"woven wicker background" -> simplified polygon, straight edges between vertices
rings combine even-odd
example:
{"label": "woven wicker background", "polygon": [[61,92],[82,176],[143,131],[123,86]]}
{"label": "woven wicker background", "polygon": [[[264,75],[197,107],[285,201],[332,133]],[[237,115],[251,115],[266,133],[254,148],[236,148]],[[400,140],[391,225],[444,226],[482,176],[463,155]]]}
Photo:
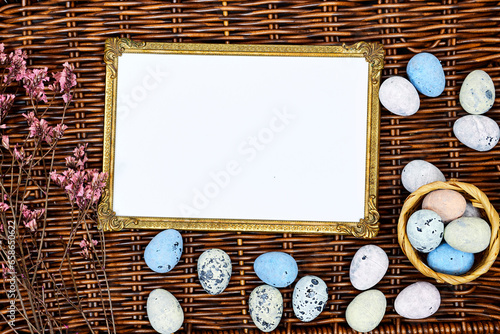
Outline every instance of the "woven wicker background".
{"label": "woven wicker background", "polygon": [[[281,289],[285,304],[284,315],[277,333],[352,333],[344,319],[345,309],[358,292],[350,284],[348,274],[350,259],[360,246],[371,242],[380,246],[389,254],[390,264],[387,274],[377,286],[388,298],[387,312],[376,333],[500,333],[500,261],[488,273],[470,284],[454,287],[443,284],[437,285],[442,295],[441,309],[425,322],[403,320],[393,309],[394,298],[401,289],[417,280],[428,280],[414,269],[399,248],[396,235],[397,218],[407,193],[400,183],[400,173],[404,165],[414,159],[424,159],[437,165],[447,177],[473,183],[485,192],[498,210],[500,206],[500,145],[486,153],[472,151],[459,143],[452,133],[453,121],[465,114],[458,102],[459,89],[466,75],[474,69],[487,70],[496,85],[496,104],[487,115],[500,122],[500,3],[496,1],[314,1],[288,0],[214,1],[210,0],[132,1],[27,1],[17,2],[6,0],[0,6],[0,39],[8,48],[21,47],[30,53],[31,65],[55,67],[68,60],[75,65],[79,80],[75,106],[70,110],[68,122],[70,130],[61,142],[59,153],[64,157],[78,142],[89,142],[91,163],[96,167],[101,167],[104,102],[104,75],[103,51],[105,38],[117,36],[141,40],[171,42],[280,44],[310,44],[327,45],[363,41],[376,41],[384,44],[386,55],[384,78],[395,74],[404,76],[407,62],[417,51],[430,51],[441,60],[447,79],[446,91],[438,98],[422,97],[420,110],[416,115],[404,118],[393,115],[382,108],[379,207],[381,218],[380,236],[368,242],[348,237],[278,234],[183,232],[185,247],[181,261],[173,271],[160,275],[149,270],[143,260],[144,248],[157,231],[127,231],[107,234],[108,274],[112,291],[118,333],[154,333],[146,316],[146,298],[154,288],[166,288],[178,298],[186,313],[182,331],[189,333],[220,333],[258,332],[248,315],[246,302],[252,289],[261,283],[253,271],[253,260],[266,251],[281,250],[292,255],[299,264],[299,276],[310,274],[323,278],[330,288],[330,299],[324,312],[313,323],[301,323],[294,317],[291,302],[293,287]],[[206,295],[197,281],[196,260],[203,251],[214,247],[224,249],[233,260],[233,277],[225,293],[219,296]],[[63,249],[54,241],[69,233],[67,206],[61,198],[60,205],[52,212],[48,243],[51,247],[46,257],[58,264]],[[87,294],[90,305],[97,300],[96,287],[86,281],[91,273],[85,261],[74,264],[81,276],[81,291]],[[68,315],[69,333],[78,332],[79,320]],[[92,321],[99,322],[102,317],[98,313],[88,315]],[[6,302],[2,293],[0,301]]]}

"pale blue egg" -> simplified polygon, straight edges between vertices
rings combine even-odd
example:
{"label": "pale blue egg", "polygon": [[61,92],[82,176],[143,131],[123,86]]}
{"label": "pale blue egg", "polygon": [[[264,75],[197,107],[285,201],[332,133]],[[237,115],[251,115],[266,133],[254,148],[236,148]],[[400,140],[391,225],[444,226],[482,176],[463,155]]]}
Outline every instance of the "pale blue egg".
{"label": "pale blue egg", "polygon": [[412,214],[408,220],[406,228],[407,236],[411,244],[416,250],[424,253],[428,253],[437,248],[440,244],[443,238],[444,232],[444,225],[440,216],[432,210],[419,210]]}
{"label": "pale blue egg", "polygon": [[177,231],[172,229],[168,229],[161,232],[154,237],[147,246],[144,253],[144,260],[150,269],[158,273],[166,273],[173,269],[179,261],[181,257],[183,249],[183,242],[181,234]]}
{"label": "pale blue egg", "polygon": [[257,276],[265,283],[275,287],[285,287],[293,283],[298,274],[298,267],[294,258],[288,254],[283,252],[269,252],[261,255],[254,261],[254,270]]}
{"label": "pale blue egg", "polygon": [[432,54],[423,52],[412,57],[408,63],[407,68],[407,73],[410,81],[420,93],[430,97],[437,97],[445,90],[445,75],[439,59]]}
{"label": "pale blue egg", "polygon": [[463,252],[455,249],[446,243],[442,243],[440,246],[428,254],[427,259],[427,264],[435,271],[441,273],[453,275],[461,275],[469,271],[472,267],[474,263],[474,254]]}

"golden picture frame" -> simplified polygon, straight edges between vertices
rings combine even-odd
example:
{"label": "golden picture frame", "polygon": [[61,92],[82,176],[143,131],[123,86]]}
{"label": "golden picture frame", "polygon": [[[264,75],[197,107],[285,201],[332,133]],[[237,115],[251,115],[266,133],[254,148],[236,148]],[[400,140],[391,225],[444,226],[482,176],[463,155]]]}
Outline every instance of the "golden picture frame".
{"label": "golden picture frame", "polygon": [[378,93],[384,57],[383,47],[377,43],[359,42],[353,45],[325,46],[245,45],[143,42],[122,38],[111,38],[106,41],[104,55],[106,70],[103,171],[109,173],[109,180],[98,208],[99,225],[105,232],[126,229],[161,229],[339,234],[368,238],[376,236],[379,230],[379,215],[377,210],[380,128],[380,114]]}

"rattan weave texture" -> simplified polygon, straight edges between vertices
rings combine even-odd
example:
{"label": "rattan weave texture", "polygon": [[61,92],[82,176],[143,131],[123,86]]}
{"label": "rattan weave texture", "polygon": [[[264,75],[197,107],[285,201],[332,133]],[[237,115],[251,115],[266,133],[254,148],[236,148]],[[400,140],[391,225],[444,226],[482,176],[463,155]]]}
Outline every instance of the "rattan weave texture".
{"label": "rattan weave texture", "polygon": [[[472,151],[460,144],[452,134],[453,121],[465,114],[458,102],[459,87],[470,70],[482,69],[488,72],[496,85],[496,94],[500,97],[500,2],[491,0],[467,1],[450,0],[436,1],[316,1],[286,0],[214,1],[210,0],[132,1],[5,1],[0,6],[0,40],[9,48],[22,47],[30,53],[31,65],[53,67],[67,61],[75,65],[79,80],[75,103],[68,116],[69,131],[60,144],[60,158],[68,154],[76,144],[84,141],[90,143],[91,162],[96,168],[101,166],[104,104],[104,40],[109,37],[126,37],[140,40],[174,42],[323,45],[376,40],[384,45],[386,52],[384,76],[405,75],[406,62],[417,52],[426,50],[441,59],[447,78],[445,93],[435,98],[421,98],[421,111],[410,117],[397,117],[382,108],[381,135],[379,209],[381,216],[381,229],[378,237],[368,242],[346,237],[273,234],[183,232],[185,245],[184,254],[178,266],[168,274],[157,274],[148,269],[142,257],[145,246],[157,231],[125,231],[107,234],[107,271],[111,286],[118,333],[154,333],[146,317],[146,299],[152,289],[161,287],[170,290],[180,301],[185,313],[184,333],[225,333],[258,332],[248,316],[246,301],[252,289],[261,283],[253,272],[253,260],[262,253],[273,250],[282,250],[294,256],[299,266],[299,275],[313,274],[324,279],[330,290],[329,306],[313,323],[301,323],[294,317],[291,302],[292,288],[281,289],[285,303],[284,315],[277,333],[352,333],[344,319],[345,308],[358,292],[349,283],[348,274],[350,259],[359,247],[370,242],[385,248],[390,258],[390,269],[377,287],[388,296],[387,314],[374,333],[500,333],[500,262],[496,262],[488,273],[469,284],[457,286],[438,284],[442,297],[441,309],[431,318],[421,321],[404,320],[395,313],[393,307],[394,298],[401,289],[417,280],[432,281],[414,269],[399,248],[396,231],[398,216],[407,193],[400,183],[400,173],[404,165],[413,159],[424,159],[437,165],[447,177],[474,184],[486,193],[494,206],[500,210],[500,145],[488,153]],[[233,260],[233,277],[225,293],[219,296],[206,295],[197,281],[196,258],[205,250],[213,247],[225,249]],[[68,205],[60,196],[57,208],[51,211],[47,258],[56,263],[61,260],[62,250],[56,239],[68,234]],[[80,276],[79,284],[91,303],[97,302],[96,287],[86,281],[91,272],[83,261],[73,264]],[[82,321],[68,314],[69,333],[83,332],[77,328]],[[500,98],[487,115],[500,122]],[[100,322],[101,314],[89,314],[91,321]],[[21,117],[10,121],[21,124]],[[48,302],[52,298],[48,284]]]}

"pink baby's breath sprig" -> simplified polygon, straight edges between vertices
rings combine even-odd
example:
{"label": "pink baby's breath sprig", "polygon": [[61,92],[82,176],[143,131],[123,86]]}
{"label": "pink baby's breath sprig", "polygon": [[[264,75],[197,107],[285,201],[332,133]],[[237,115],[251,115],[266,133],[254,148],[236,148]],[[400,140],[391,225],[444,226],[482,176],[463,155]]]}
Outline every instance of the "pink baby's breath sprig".
{"label": "pink baby's breath sprig", "polygon": [[44,82],[49,80],[49,77],[47,75],[47,67],[41,69],[30,69],[26,70],[24,75],[23,80],[24,85],[23,86],[31,99],[38,102],[41,101],[47,103],[47,97],[45,94],[45,86]]}
{"label": "pink baby's breath sprig", "polygon": [[0,43],[0,64],[4,64],[7,58],[7,56],[4,52],[4,43]]}
{"label": "pink baby's breath sprig", "polygon": [[77,78],[74,72],[74,66],[66,62],[63,65],[64,69],[62,71],[58,72],[52,74],[54,79],[56,80],[54,84],[49,86],[49,89],[54,90],[52,91],[63,93],[62,97],[65,103],[69,103],[72,98],[71,89],[76,86],[77,82]]}
{"label": "pink baby's breath sprig", "polygon": [[29,164],[32,159],[32,155],[30,154],[26,155],[24,148],[23,146],[19,147],[17,143],[13,151],[13,154],[15,159],[19,164],[20,166],[24,166]]}
{"label": "pink baby's breath sprig", "polygon": [[79,244],[82,250],[81,253],[83,257],[87,259],[90,258],[91,254],[91,251],[95,250],[95,246],[97,246],[98,242],[97,240],[92,239],[90,240],[92,241],[88,242],[85,236],[84,237],[80,242],[80,244]]}
{"label": "pink baby's breath sprig", "polygon": [[15,95],[11,94],[0,94],[0,120],[4,121],[3,120],[12,106],[14,101]]}
{"label": "pink baby's breath sprig", "polygon": [[48,123],[43,119],[40,120],[36,117],[34,112],[30,112],[27,114],[23,114],[28,124],[29,128],[29,138],[33,138],[41,140],[46,142],[51,145],[55,140],[59,140],[63,136],[64,132],[67,128],[67,126],[63,124],[59,124],[54,128],[48,125]]}
{"label": "pink baby's breath sprig", "polygon": [[25,227],[29,228],[32,232],[36,231],[37,227],[37,220],[45,213],[45,209],[41,209],[29,210],[26,205],[22,204],[21,203],[20,210],[21,208],[22,222],[24,223]]}
{"label": "pink baby's breath sprig", "polygon": [[4,63],[7,63],[7,69],[8,73],[4,76],[4,82],[8,87],[11,83],[15,81],[19,82],[24,78],[26,71],[26,65],[27,53],[19,49],[14,50],[16,51],[10,53],[5,59]]}
{"label": "pink baby's breath sprig", "polygon": [[10,141],[8,136],[6,135],[2,135],[2,137],[1,141],[2,147],[6,148],[4,149],[9,149],[10,145]]}
{"label": "pink baby's breath sprig", "polygon": [[84,210],[91,205],[96,205],[98,202],[106,185],[107,173],[101,172],[101,173],[94,169],[85,169],[85,165],[88,160],[86,153],[87,145],[80,145],[74,149],[73,156],[66,157],[66,166],[69,168],[59,175],[55,169],[50,175],[52,180],[63,189],[73,203],[76,203],[80,210]]}
{"label": "pink baby's breath sprig", "polygon": [[10,209],[10,206],[7,204],[3,202],[0,202],[0,213],[3,213]]}
{"label": "pink baby's breath sprig", "polygon": [[2,262],[2,277],[5,279],[7,279],[10,273],[12,273],[12,271],[9,266],[5,266],[4,262],[3,264]]}

